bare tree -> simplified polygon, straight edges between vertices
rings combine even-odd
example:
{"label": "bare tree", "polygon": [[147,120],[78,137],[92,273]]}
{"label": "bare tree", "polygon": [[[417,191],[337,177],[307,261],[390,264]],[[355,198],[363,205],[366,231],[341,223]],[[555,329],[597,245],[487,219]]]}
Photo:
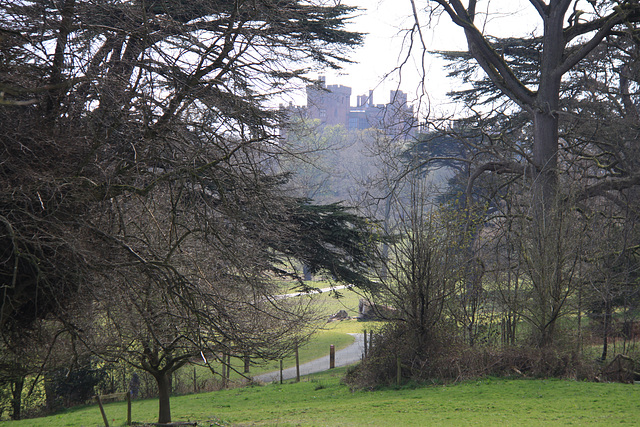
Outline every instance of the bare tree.
{"label": "bare tree", "polygon": [[[458,246],[461,229],[458,222],[452,221],[444,209],[439,209],[428,190],[429,186],[421,177],[414,175],[404,182],[405,191],[393,193],[387,230],[392,230],[386,237],[386,244],[380,247],[381,259],[376,275],[377,285],[366,296],[372,303],[377,315],[387,320],[401,332],[403,343],[395,343],[395,351],[408,363],[417,366],[424,360],[427,349],[431,346],[435,348],[443,337],[442,332],[456,314],[452,309],[459,291],[466,251]],[[409,350],[410,354],[404,354],[402,349]]]}
{"label": "bare tree", "polygon": [[[478,2],[474,0],[464,3],[458,0],[446,1],[435,0],[422,2],[413,1],[415,21],[414,32],[419,35],[424,11],[430,16],[442,13],[465,33],[469,54],[488,77],[484,88],[496,95],[488,96],[490,101],[504,96],[512,102],[503,111],[507,112],[521,109],[530,123],[530,132],[515,136],[516,145],[511,145],[507,156],[500,152],[503,145],[495,144],[492,157],[477,164],[469,178],[469,186],[485,171],[521,177],[530,191],[531,240],[527,247],[527,259],[535,260],[528,270],[532,286],[540,297],[546,299],[537,305],[546,312],[540,314],[538,345],[543,346],[551,344],[554,338],[559,307],[552,301],[564,301],[564,295],[570,293],[569,282],[573,276],[570,267],[575,257],[568,254],[558,257],[556,243],[564,237],[560,225],[570,216],[571,208],[566,202],[568,196],[564,181],[558,177],[566,161],[567,146],[562,144],[559,135],[561,117],[572,111],[563,100],[572,93],[564,90],[563,82],[584,65],[586,59],[592,55],[610,38],[624,33],[640,19],[640,11],[636,2],[583,2],[571,0],[530,1],[531,15],[540,20],[541,33],[509,45],[509,41],[485,34],[483,17],[490,18],[499,4],[491,4],[482,15],[477,12]],[[612,189],[622,190],[638,184],[638,172],[627,168],[623,175],[607,175],[607,179],[592,182],[582,188],[578,196],[572,195],[569,200],[584,200]],[[500,141],[501,132],[495,127],[490,139]],[[568,260],[569,264],[561,265],[562,260]],[[532,53],[525,57],[521,52]]]}

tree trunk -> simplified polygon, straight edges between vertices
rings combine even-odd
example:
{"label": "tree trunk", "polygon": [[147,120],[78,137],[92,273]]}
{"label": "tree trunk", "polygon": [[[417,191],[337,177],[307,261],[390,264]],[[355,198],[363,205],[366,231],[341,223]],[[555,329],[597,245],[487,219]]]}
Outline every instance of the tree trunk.
{"label": "tree trunk", "polygon": [[[538,214],[548,213],[554,205],[556,200],[557,184],[558,127],[558,119],[555,112],[549,111],[539,111],[534,114],[534,132],[533,159],[536,169],[533,184],[534,207],[539,209]],[[548,102],[544,102],[542,108],[554,108]],[[553,104],[557,104],[556,99]]]}
{"label": "tree trunk", "polygon": [[540,348],[549,347],[554,343],[555,338],[555,334],[556,318],[550,320],[546,326],[540,332],[539,340],[538,345]]}
{"label": "tree trunk", "polygon": [[171,393],[171,372],[158,372],[153,374],[157,382],[158,387],[159,405],[159,410],[158,423],[171,423],[170,395]]}
{"label": "tree trunk", "polygon": [[541,64],[540,80],[535,102],[532,109],[533,119],[533,154],[532,209],[533,217],[531,237],[535,239],[532,246],[536,252],[531,256],[535,257],[532,274],[533,285],[540,301],[537,326],[540,330],[538,332],[539,346],[546,346],[553,343],[555,331],[555,324],[557,315],[553,297],[554,291],[561,288],[557,281],[562,279],[553,272],[559,271],[559,261],[553,248],[557,248],[557,225],[558,187],[557,168],[559,143],[558,138],[558,116],[561,76],[557,70],[561,63],[564,50],[563,23],[563,14],[561,9],[550,6],[549,13],[544,23],[544,37]]}
{"label": "tree trunk", "polygon": [[[493,50],[487,47],[482,35],[469,26],[465,28],[469,50],[499,89],[523,107],[533,116],[533,142],[532,146],[533,162],[531,174],[532,182],[532,211],[533,219],[530,232],[531,244],[529,258],[533,261],[530,266],[533,285],[538,300],[533,324],[539,346],[546,346],[553,342],[555,331],[555,324],[559,308],[557,302],[553,300],[554,293],[561,288],[561,276],[557,275],[559,259],[552,259],[554,240],[557,236],[554,225],[554,219],[558,212],[556,208],[558,188],[557,170],[558,152],[558,116],[561,80],[563,74],[561,69],[566,41],[563,31],[564,17],[568,6],[565,2],[551,1],[541,14],[544,24],[542,47],[540,59],[540,79],[536,93],[530,92],[509,72],[501,71]],[[451,14],[457,15],[461,22],[467,19],[474,20],[476,1],[470,1],[465,9],[462,2],[446,2],[452,6]],[[509,65],[503,63],[504,68],[509,69]]]}
{"label": "tree trunk", "polygon": [[[532,209],[533,217],[530,235],[533,251],[528,257],[532,260],[531,269],[531,277],[537,300],[536,313],[537,342],[538,346],[543,347],[551,345],[554,341],[556,317],[555,294],[563,287],[557,282],[563,280],[556,273],[561,270],[557,252],[557,242],[560,237],[558,234],[557,181],[558,119],[553,111],[537,111],[534,115],[534,135],[533,156],[535,171],[532,184]],[[545,103],[548,109],[558,102],[552,99],[550,103]]]}

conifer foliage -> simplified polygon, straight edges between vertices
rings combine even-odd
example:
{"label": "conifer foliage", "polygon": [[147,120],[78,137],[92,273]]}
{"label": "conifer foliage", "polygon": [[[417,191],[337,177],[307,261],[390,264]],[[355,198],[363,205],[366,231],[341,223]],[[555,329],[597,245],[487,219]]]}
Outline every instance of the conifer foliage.
{"label": "conifer foliage", "polygon": [[330,259],[317,259],[316,268],[336,268],[338,278],[350,277],[342,268],[359,267],[359,247],[345,245],[338,239],[355,237],[300,233],[311,208],[282,193],[282,178],[270,172],[281,151],[274,138],[278,117],[264,102],[296,82],[306,82],[304,75],[313,66],[337,68],[362,40],[361,34],[344,29],[355,9],[336,2],[284,0],[172,0],[168,1],[114,0],[17,0],[0,4],[0,151],[0,332],[27,330],[43,319],[53,320],[71,336],[112,360],[123,359],[151,373],[158,381],[161,398],[159,422],[171,421],[168,398],[171,373],[204,348],[214,352],[232,349],[271,357],[286,350],[275,337],[284,338],[310,319],[295,307],[277,307],[268,278],[281,260],[279,249],[297,257],[323,239],[346,254],[354,253],[354,263],[329,264]]}

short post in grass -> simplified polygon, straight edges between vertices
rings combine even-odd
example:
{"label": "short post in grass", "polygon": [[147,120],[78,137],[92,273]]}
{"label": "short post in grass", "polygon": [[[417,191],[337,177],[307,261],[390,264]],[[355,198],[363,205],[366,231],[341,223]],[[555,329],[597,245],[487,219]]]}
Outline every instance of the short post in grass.
{"label": "short post in grass", "polygon": [[299,355],[298,344],[296,341],[295,348],[295,352],[296,372],[296,382],[300,382],[300,372]]}
{"label": "short post in grass", "polygon": [[224,390],[226,387],[226,364],[225,366],[226,358],[226,353],[222,352],[221,365],[221,380],[222,384],[221,386]]}
{"label": "short post in grass", "polygon": [[196,393],[197,393],[197,379],[196,372],[196,368],[194,365],[193,370],[193,392]]}
{"label": "short post in grass", "polygon": [[283,384],[283,361],[284,360],[280,359],[280,384]]}
{"label": "short post in grass", "polygon": [[96,399],[98,403],[99,407],[105,426],[105,427],[109,427],[108,419],[104,410],[104,408],[101,399],[99,395],[96,395]]}
{"label": "short post in grass", "polygon": [[364,337],[364,356],[366,359],[367,353],[367,333],[366,328],[363,333]]}
{"label": "short post in grass", "polygon": [[229,353],[224,352],[222,356],[222,388],[225,389],[227,388],[229,384],[230,374],[230,361],[231,357],[230,353]]}
{"label": "short post in grass", "polygon": [[126,394],[127,402],[127,424],[128,426],[132,425],[132,406],[131,402],[132,398],[132,391],[129,390]]}
{"label": "short post in grass", "polygon": [[329,369],[331,369],[335,368],[335,347],[332,343],[330,346],[330,364]]}

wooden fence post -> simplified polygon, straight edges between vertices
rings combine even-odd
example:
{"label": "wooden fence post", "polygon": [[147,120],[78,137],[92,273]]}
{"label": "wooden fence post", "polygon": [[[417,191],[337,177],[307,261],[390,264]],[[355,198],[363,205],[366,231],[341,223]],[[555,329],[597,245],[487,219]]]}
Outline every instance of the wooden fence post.
{"label": "wooden fence post", "polygon": [[284,360],[280,359],[280,384],[283,384],[283,361]]}
{"label": "wooden fence post", "polygon": [[363,333],[364,337],[364,357],[368,356],[367,355],[367,333],[366,328]]}
{"label": "wooden fence post", "polygon": [[300,382],[300,370],[299,355],[298,344],[296,341],[295,348],[295,352],[296,372],[296,382]]}
{"label": "wooden fence post", "polygon": [[96,397],[99,407],[105,426],[105,427],[109,427],[108,419],[104,410],[103,405],[101,399],[99,395],[96,395]]}
{"label": "wooden fence post", "polygon": [[331,369],[335,368],[335,347],[332,343],[330,346],[330,364],[329,369]]}
{"label": "wooden fence post", "polygon": [[132,393],[130,389],[126,394],[127,400],[127,425],[132,425],[132,401],[131,403],[132,397],[131,398]]}
{"label": "wooden fence post", "polygon": [[197,379],[196,372],[196,368],[194,365],[193,370],[193,387],[194,393],[197,393]]}

